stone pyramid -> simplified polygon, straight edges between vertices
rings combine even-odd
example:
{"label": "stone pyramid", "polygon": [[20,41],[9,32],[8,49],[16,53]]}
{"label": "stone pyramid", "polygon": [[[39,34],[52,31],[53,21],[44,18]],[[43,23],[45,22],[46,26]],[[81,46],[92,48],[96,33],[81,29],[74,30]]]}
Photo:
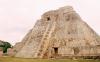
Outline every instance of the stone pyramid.
{"label": "stone pyramid", "polygon": [[41,19],[37,21],[35,25],[24,38],[22,41],[22,42],[16,44],[15,47],[16,52],[15,57],[30,58],[48,58],[63,57],[61,58],[65,57],[69,57],[80,56],[78,57],[85,56],[99,56],[100,54],[100,39],[99,35],[97,35],[95,31],[94,31],[83,21],[82,20],[79,15],[75,12],[71,6],[64,6],[66,7],[62,7],[56,10],[49,11],[45,13],[41,16]]}

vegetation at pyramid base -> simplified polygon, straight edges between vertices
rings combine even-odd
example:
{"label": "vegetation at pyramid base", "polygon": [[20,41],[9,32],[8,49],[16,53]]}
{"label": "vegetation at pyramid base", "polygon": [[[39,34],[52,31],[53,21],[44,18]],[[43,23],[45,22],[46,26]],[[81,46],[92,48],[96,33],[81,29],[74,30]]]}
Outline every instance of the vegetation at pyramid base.
{"label": "vegetation at pyramid base", "polygon": [[0,44],[0,48],[1,46],[3,50],[3,53],[7,53],[7,49],[10,48],[11,48],[11,44],[8,42],[2,41],[1,40],[2,44]]}

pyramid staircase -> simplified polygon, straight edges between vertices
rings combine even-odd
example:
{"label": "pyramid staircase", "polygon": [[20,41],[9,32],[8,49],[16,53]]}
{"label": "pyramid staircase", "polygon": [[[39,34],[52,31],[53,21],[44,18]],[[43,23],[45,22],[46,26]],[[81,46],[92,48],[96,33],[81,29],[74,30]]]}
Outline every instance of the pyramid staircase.
{"label": "pyramid staircase", "polygon": [[56,23],[57,22],[53,22],[51,20],[47,27],[46,31],[44,32],[43,37],[40,44],[38,52],[38,57],[41,58],[43,57],[48,48],[50,43],[49,38],[50,40],[51,35],[54,31]]}

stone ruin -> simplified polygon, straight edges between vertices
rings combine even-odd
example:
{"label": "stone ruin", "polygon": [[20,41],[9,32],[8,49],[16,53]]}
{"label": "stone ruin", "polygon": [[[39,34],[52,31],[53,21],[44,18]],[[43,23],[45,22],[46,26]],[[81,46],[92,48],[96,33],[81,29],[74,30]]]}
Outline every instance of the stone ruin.
{"label": "stone ruin", "polygon": [[62,7],[56,10],[49,11],[45,13],[42,15],[40,20],[37,20],[37,21],[35,25],[27,34],[21,42],[16,44],[14,47],[14,48],[16,51],[15,57],[28,58],[67,58],[80,57],[84,58],[85,57],[99,57],[100,55],[100,36],[87,25],[88,24],[84,22],[79,15],[75,12],[71,6],[64,6],[66,7]]}

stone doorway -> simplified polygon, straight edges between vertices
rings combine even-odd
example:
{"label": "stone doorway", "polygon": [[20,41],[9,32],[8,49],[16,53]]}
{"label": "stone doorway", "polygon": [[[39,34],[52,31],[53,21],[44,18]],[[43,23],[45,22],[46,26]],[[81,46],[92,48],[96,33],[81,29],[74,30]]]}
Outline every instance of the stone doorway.
{"label": "stone doorway", "polygon": [[59,56],[59,51],[58,53],[59,49],[58,47],[53,47],[53,56],[51,57],[56,58]]}
{"label": "stone doorway", "polygon": [[54,54],[57,55],[58,53],[58,48],[56,47],[54,47]]}

